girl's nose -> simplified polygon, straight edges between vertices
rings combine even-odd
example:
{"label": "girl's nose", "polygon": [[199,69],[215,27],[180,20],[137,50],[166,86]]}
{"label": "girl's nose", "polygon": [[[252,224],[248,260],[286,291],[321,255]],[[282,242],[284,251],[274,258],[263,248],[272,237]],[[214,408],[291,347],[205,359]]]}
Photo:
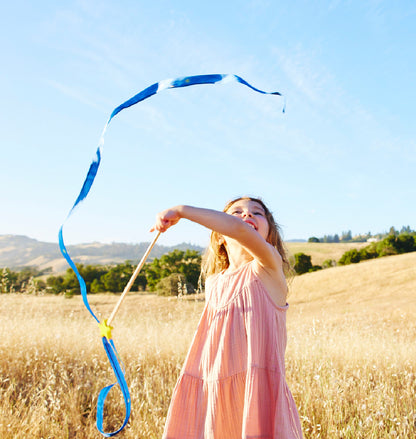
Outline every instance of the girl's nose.
{"label": "girl's nose", "polygon": [[254,216],[250,213],[252,212],[246,211],[244,212],[243,213],[243,217],[251,217]]}

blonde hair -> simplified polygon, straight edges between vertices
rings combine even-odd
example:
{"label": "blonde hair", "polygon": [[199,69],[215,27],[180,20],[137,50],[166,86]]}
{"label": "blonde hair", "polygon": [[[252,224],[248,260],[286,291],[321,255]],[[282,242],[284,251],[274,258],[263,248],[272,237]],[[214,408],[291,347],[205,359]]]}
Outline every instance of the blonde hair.
{"label": "blonde hair", "polygon": [[[210,243],[203,258],[202,265],[202,274],[206,277],[221,272],[229,267],[229,260],[228,255],[222,235],[214,231],[211,234]],[[280,232],[280,227],[276,222],[271,212],[260,198],[246,197],[239,197],[228,202],[222,211],[226,212],[230,209],[232,205],[241,200],[249,200],[258,203],[264,210],[269,227],[268,235],[266,241],[276,248],[282,259],[283,263],[283,267],[285,274],[291,274],[291,268],[286,250],[283,243]]]}

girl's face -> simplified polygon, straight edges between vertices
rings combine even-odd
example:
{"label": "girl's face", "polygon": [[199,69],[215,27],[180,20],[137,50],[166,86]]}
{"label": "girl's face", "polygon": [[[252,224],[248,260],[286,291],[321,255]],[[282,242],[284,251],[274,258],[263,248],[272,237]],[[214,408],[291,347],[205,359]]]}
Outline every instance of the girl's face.
{"label": "girl's face", "polygon": [[237,201],[228,208],[226,212],[231,215],[237,216],[252,227],[266,240],[268,236],[269,230],[269,226],[266,214],[263,208],[258,202],[248,199],[242,199]]}

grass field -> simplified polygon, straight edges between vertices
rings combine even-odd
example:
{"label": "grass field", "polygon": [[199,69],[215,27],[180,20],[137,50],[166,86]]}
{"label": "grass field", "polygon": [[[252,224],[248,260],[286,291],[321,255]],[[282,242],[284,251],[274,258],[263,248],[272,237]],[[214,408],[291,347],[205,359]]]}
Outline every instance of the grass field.
{"label": "grass field", "polygon": [[[352,439],[416,438],[416,252],[307,274],[292,279],[288,320],[287,378],[300,412],[305,438]],[[72,299],[51,296],[1,295],[0,300],[0,435],[1,439],[18,438],[71,438],[88,439],[101,437],[95,427],[95,407],[99,390],[114,380],[103,351],[96,323],[87,313],[79,296]],[[115,319],[113,335],[119,352],[126,366],[126,375],[132,398],[132,414],[129,425],[118,437],[125,438],[160,438],[172,390],[203,307],[203,301],[167,298],[148,295],[130,295]],[[100,318],[108,317],[118,297],[113,295],[90,296],[90,303]],[[115,390],[108,407],[108,429],[115,428],[124,417],[120,396]]]}

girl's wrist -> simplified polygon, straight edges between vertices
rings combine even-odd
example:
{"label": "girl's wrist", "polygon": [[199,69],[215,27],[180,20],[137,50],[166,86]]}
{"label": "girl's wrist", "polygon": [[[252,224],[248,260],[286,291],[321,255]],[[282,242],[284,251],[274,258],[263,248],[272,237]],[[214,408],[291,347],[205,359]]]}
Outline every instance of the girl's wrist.
{"label": "girl's wrist", "polygon": [[177,213],[180,218],[186,218],[185,214],[186,208],[188,206],[182,205],[177,205],[175,208],[175,209]]}
{"label": "girl's wrist", "polygon": [[178,215],[181,219],[192,219],[192,215],[194,207],[187,205],[177,205],[175,209]]}

